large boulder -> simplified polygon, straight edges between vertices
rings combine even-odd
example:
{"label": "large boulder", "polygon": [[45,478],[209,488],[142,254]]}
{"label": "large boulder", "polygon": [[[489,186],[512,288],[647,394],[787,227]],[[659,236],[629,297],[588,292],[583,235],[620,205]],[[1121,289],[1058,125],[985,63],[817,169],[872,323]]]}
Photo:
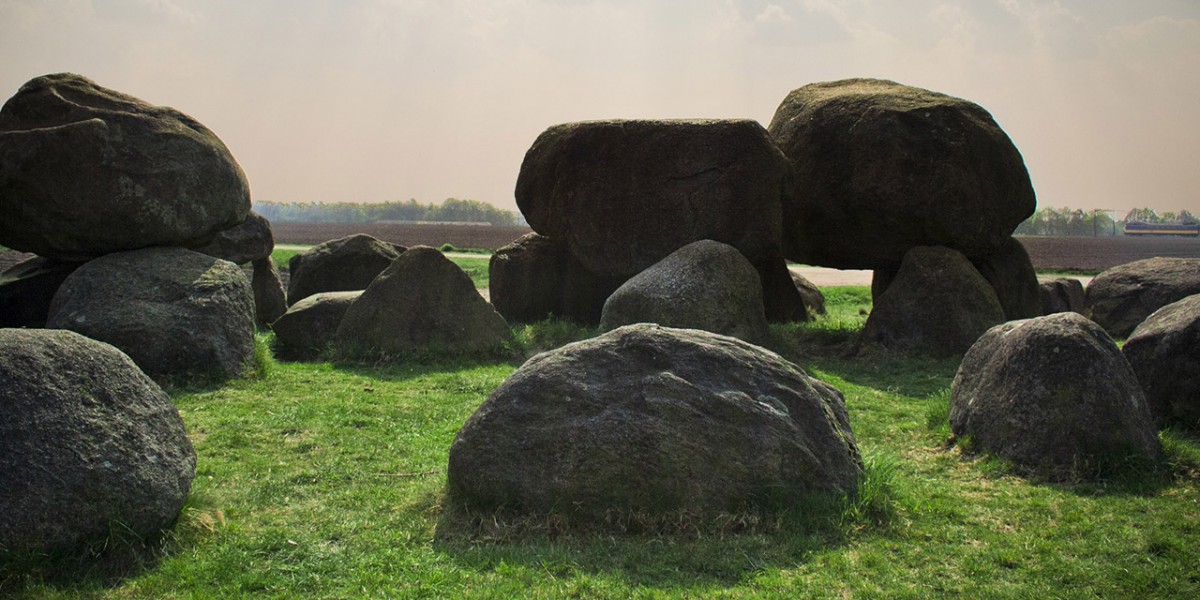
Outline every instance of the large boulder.
{"label": "large boulder", "polygon": [[1127,336],[1149,315],[1160,308],[1194,294],[1200,293],[1200,259],[1190,258],[1150,258],[1113,267],[1097,275],[1086,288],[1086,313],[1114,337],[1122,338]]}
{"label": "large boulder", "polygon": [[989,330],[965,355],[952,386],[949,421],[956,437],[969,439],[971,448],[1004,458],[1024,471],[1053,481],[1100,478],[1127,467],[1153,467],[1162,460],[1162,451],[1144,395],[1133,372],[1112,339],[1095,323],[1076,313],[1061,313],[1038,318],[1005,323]]}
{"label": "large boulder", "polygon": [[335,334],[335,344],[343,349],[404,355],[424,352],[477,353],[497,350],[509,339],[511,332],[507,323],[477,291],[469,276],[435,248],[417,246],[406,251],[381,273],[347,310]]}
{"label": "large boulder", "polygon": [[1016,320],[1043,316],[1039,284],[1036,272],[1027,252],[1020,242],[1010,237],[996,252],[972,261],[977,270],[992,287],[1003,309],[1007,320]]}
{"label": "large boulder", "polygon": [[142,370],[156,379],[184,377],[220,380],[238,376],[252,360],[254,344],[254,301],[249,280],[235,264],[181,248],[149,248],[112,254],[87,262],[65,280],[51,302],[47,327],[71,330],[110,344],[127,353]]}
{"label": "large boulder", "polygon": [[353,235],[325,242],[295,255],[289,261],[289,276],[287,297],[289,306],[308,296],[321,292],[363,290],[401,254],[405,251],[404,247],[363,234]]}
{"label": "large boulder", "polygon": [[781,197],[789,171],[786,158],[774,145],[761,125],[751,120],[617,121],[569,123],[550,127],[537,138],[523,160],[516,187],[516,202],[535,232],[563,241],[588,271],[602,277],[631,277],[688,243],[707,238],[734,246],[756,266],[781,256]]}
{"label": "large boulder", "polygon": [[1136,328],[1125,343],[1122,350],[1137,377],[1146,397],[1147,403],[1156,422],[1162,424],[1177,424],[1194,431],[1200,431],[1200,295],[1193,295],[1156,310]]}
{"label": "large boulder", "polygon": [[255,212],[250,212],[242,222],[230,228],[220,231],[208,244],[194,248],[196,251],[241,265],[270,257],[274,248],[274,238],[269,220]]}
{"label": "large boulder", "polygon": [[1036,203],[1031,181],[1019,151],[986,110],[969,101],[889,81],[856,79],[807,85],[791,92],[778,107],[768,131],[795,167],[794,191],[787,196],[796,206],[784,209],[784,244],[787,258],[803,263],[850,269],[895,269],[907,250],[919,246],[947,246],[974,258],[985,257],[1002,248],[1018,224],[1035,211]]}
{"label": "large boulder", "polygon": [[556,513],[578,521],[603,523],[606,517],[631,513],[652,517],[683,513],[694,516],[795,505],[814,494],[854,494],[861,464],[842,395],[774,353],[736,339],[706,332],[637,324],[535,356],[514,373],[465,423],[449,450],[448,486],[451,501],[470,509],[491,512],[499,509],[535,514]]}
{"label": "large boulder", "polygon": [[496,310],[510,323],[530,323],[542,320],[552,315],[561,315],[564,276],[567,260],[566,245],[536,233],[529,233],[496,250],[489,261],[489,291],[490,299]]}
{"label": "large boulder", "polygon": [[188,494],[196,466],[196,456],[179,414],[169,397],[126,356],[111,346],[68,331],[0,329],[0,446],[0,564],[6,554],[75,553],[92,543],[103,543],[112,530],[119,529],[144,538],[152,537],[174,522]]}
{"label": "large boulder", "polygon": [[193,246],[206,243],[213,235],[244,220],[250,209],[250,191],[245,175],[225,145],[208,129],[186,114],[101,87],[77,74],[55,74],[29,80],[0,110],[0,245],[62,260],[84,260],[109,253],[163,245]]}
{"label": "large boulder", "polygon": [[266,327],[285,313],[288,308],[287,301],[280,274],[272,259],[269,257],[257,259],[252,262],[251,284],[255,305],[255,315],[256,323],[261,327]]}
{"label": "large boulder", "polygon": [[590,271],[577,259],[570,254],[564,242],[532,232],[497,250],[489,264],[489,295],[496,309],[510,323],[533,323],[551,315],[586,325],[596,325],[600,322],[603,306],[608,297],[625,281],[625,277],[598,275]]}
{"label": "large boulder", "polygon": [[40,257],[35,257],[14,265],[0,274],[0,327],[44,327],[53,296],[62,283],[82,263],[54,261]]}
{"label": "large boulder", "polygon": [[754,344],[763,344],[769,334],[759,278],[753,267],[743,255],[731,246],[710,240],[703,240],[686,245],[627,281],[610,296],[604,305],[600,326],[602,332],[637,323],[656,323],[667,327],[697,329],[739,338]]}
{"label": "large boulder", "polygon": [[1039,287],[1039,295],[1043,316],[1062,312],[1075,312],[1083,314],[1086,309],[1086,299],[1084,286],[1078,279],[1064,277],[1041,283]]}
{"label": "large boulder", "polygon": [[352,303],[362,295],[364,291],[350,291],[346,292],[323,292],[309,296],[293,305],[283,315],[273,322],[272,329],[275,334],[275,349],[278,356],[286,360],[306,360],[316,358],[332,344],[338,327]]}
{"label": "large boulder", "polygon": [[862,333],[863,341],[902,351],[945,357],[965,353],[988,328],[1005,321],[1004,311],[992,288],[965,256],[955,250],[939,247],[917,247],[907,252],[895,277],[875,301]]}
{"label": "large boulder", "polygon": [[788,270],[793,284],[802,299],[806,313],[812,313],[802,319],[800,318],[792,319],[799,321],[810,320],[811,315],[822,315],[826,314],[825,303],[825,298],[819,287],[810,281],[798,272],[794,270]]}

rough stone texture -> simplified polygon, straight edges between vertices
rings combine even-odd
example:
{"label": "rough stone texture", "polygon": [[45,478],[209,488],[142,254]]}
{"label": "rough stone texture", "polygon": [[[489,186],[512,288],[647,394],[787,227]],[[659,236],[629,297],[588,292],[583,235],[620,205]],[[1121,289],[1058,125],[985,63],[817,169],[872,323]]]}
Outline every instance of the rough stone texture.
{"label": "rough stone texture", "polygon": [[61,74],[37,77],[24,85],[0,110],[0,245],[62,260],[84,260],[113,252],[163,245],[193,246],[206,243],[213,235],[242,221],[250,210],[250,191],[243,171],[217,136],[192,118],[171,108],[153,106],[130,96],[100,87],[79,75]]}
{"label": "rough stone texture", "polygon": [[209,244],[192,249],[205,254],[241,265],[270,257],[274,247],[274,238],[270,223],[266,218],[255,212],[250,212],[242,222],[230,228],[220,231]]}
{"label": "rough stone texture", "polygon": [[890,81],[857,79],[807,85],[791,92],[778,107],[768,131],[795,168],[794,192],[784,197],[795,203],[794,209],[784,208],[783,238],[787,258],[806,264],[858,269],[895,269],[906,251],[917,246],[944,246],[954,248],[973,258],[987,256],[1003,246],[1017,225],[1036,210],[1034,191],[1020,153],[987,111],[972,102]]}
{"label": "rough stone texture", "polygon": [[760,280],[753,267],[743,255],[731,246],[710,240],[703,240],[686,245],[627,281],[610,296],[604,306],[599,329],[605,331],[636,323],[656,323],[667,327],[697,329],[739,338],[754,344],[763,344],[769,334],[764,311]]}
{"label": "rough stone texture", "polygon": [[1004,312],[990,285],[961,253],[947,248],[935,247],[917,247],[907,253],[894,279],[876,299],[862,333],[863,341],[877,343],[889,348],[939,356],[950,356],[966,352],[979,337],[991,327],[1005,321]]}
{"label": "rough stone texture", "polygon": [[280,274],[269,254],[267,257],[254,260],[251,279],[251,284],[255,305],[255,315],[256,323],[261,327],[266,327],[283,315],[288,309],[286,298]]}
{"label": "rough stone texture", "polygon": [[289,308],[286,313],[272,324],[276,342],[275,351],[278,356],[286,360],[306,360],[316,358],[333,343],[335,333],[350,305],[362,295],[364,291],[350,291],[348,292],[323,292],[306,297]]}
{"label": "rough stone texture", "polygon": [[561,315],[564,276],[567,261],[566,246],[538,233],[529,233],[494,251],[489,263],[489,290],[491,301],[497,311],[510,323],[533,323],[554,314]]}
{"label": "rough stone texture", "polygon": [[17,553],[79,552],[86,545],[103,542],[113,526],[149,538],[172,524],[181,509],[195,473],[196,456],[179,414],[169,397],[125,355],[108,345],[65,330],[0,329],[0,444],[0,563],[5,550]]}
{"label": "rough stone texture", "polygon": [[481,511],[501,509],[531,513],[557,513],[582,521],[603,521],[609,512],[660,515],[683,511],[700,514],[789,505],[812,493],[853,494],[861,465],[842,395],[775,354],[737,339],[701,331],[637,324],[535,356],[503,383],[462,427],[449,452],[448,486],[452,502]]}
{"label": "rough stone texture", "polygon": [[627,279],[622,277],[596,275],[571,256],[563,242],[534,233],[525,235],[512,243],[497,250],[489,264],[489,294],[496,309],[507,321],[526,323],[538,321],[552,315],[585,325],[594,326],[599,324],[605,300]]}
{"label": "rough stone texture", "polygon": [[12,266],[0,274],[0,327],[44,327],[52,298],[61,284],[81,263],[55,261],[39,257],[35,257]]}
{"label": "rough stone texture", "polygon": [[1037,275],[1027,252],[1015,238],[1011,238],[995,253],[972,261],[977,270],[992,287],[1003,309],[1007,320],[1016,320],[1036,317],[1047,314],[1043,312]]}
{"label": "rough stone texture", "polygon": [[734,246],[755,265],[780,256],[781,198],[789,172],[786,160],[757,122],[747,120],[633,121],[574,122],[551,127],[540,135],[525,155],[516,186],[516,203],[535,231],[563,242],[588,271],[600,277],[631,277],[688,243],[707,238]]}
{"label": "rough stone texture", "polygon": [[1111,335],[1118,338],[1126,337],[1149,315],[1163,306],[1200,292],[1200,259],[1176,258],[1153,258],[1133,262],[1108,269],[1095,277],[1086,288],[1086,313]]}
{"label": "rough stone texture", "polygon": [[151,248],[112,254],[85,263],[65,280],[51,303],[47,327],[68,329],[111,344],[126,353],[148,374],[156,378],[178,376],[221,379],[239,376],[253,357],[254,301],[250,283],[239,267],[229,262],[181,248]]}
{"label": "rough stone texture", "polygon": [[950,423],[955,436],[969,437],[973,448],[999,456],[1040,477],[1056,480],[1090,479],[1124,467],[1154,466],[1162,459],[1161,448],[1146,402],[1134,373],[1110,337],[1096,324],[1075,313],[1062,313],[1033,319],[1009,322],[989,330],[965,356],[952,385]]}
{"label": "rough stone texture", "polygon": [[476,290],[469,276],[436,249],[419,246],[406,251],[381,273],[348,309],[335,334],[335,343],[342,348],[404,354],[428,350],[470,353],[495,350],[505,342],[511,334],[508,324]]}
{"label": "rough stone texture", "polygon": [[1152,416],[1158,424],[1177,424],[1194,431],[1200,431],[1200,295],[1193,295],[1156,310],[1134,330],[1122,350],[1137,377],[1144,392]]}
{"label": "rough stone texture", "polygon": [[1083,314],[1085,310],[1085,291],[1083,285],[1078,279],[1070,278],[1060,278],[1040,284],[1039,295],[1043,314],[1046,315],[1064,312],[1075,312]]}
{"label": "rough stone texture", "polygon": [[757,266],[763,289],[762,294],[767,321],[781,323],[811,320],[807,302],[811,300],[811,296],[806,296],[804,290],[799,289],[793,274],[788,267],[785,259],[780,256]]}
{"label": "rough stone texture", "polygon": [[[800,274],[794,271],[789,271],[793,284],[802,298],[803,303],[806,309],[806,312],[810,311],[814,314],[818,315],[822,315],[826,314],[825,303],[825,299],[819,287],[814,284]],[[807,319],[792,319],[795,320],[809,320]]]}
{"label": "rough stone texture", "polygon": [[293,256],[289,261],[288,302],[289,306],[308,296],[321,292],[363,290],[401,254],[405,251],[405,247],[383,241],[366,234],[357,234],[325,242]]}

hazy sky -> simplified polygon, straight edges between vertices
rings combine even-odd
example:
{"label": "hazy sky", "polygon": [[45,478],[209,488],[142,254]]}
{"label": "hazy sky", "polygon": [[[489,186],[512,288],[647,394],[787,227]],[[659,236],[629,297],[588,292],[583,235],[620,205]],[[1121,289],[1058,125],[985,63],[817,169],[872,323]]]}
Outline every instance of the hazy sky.
{"label": "hazy sky", "polygon": [[855,77],[886,78],[970,99],[989,110],[1022,151],[1042,206],[1118,209],[1140,206],[1200,213],[1200,0],[446,0],[0,0],[0,97],[11,96],[24,81],[43,73],[73,71],[156,104],[175,106],[209,126],[228,144],[250,179],[256,201],[439,201],[447,197],[473,198],[514,209],[513,189],[523,155],[540,131],[559,122],[604,118],[749,117],[766,125],[788,91],[808,83]]}

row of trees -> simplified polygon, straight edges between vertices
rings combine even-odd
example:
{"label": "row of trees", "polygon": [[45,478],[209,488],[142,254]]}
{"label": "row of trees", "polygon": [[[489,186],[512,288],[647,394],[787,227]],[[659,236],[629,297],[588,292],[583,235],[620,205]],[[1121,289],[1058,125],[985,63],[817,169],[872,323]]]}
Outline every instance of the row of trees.
{"label": "row of trees", "polygon": [[1121,235],[1125,223],[1132,222],[1161,223],[1191,223],[1200,222],[1193,214],[1186,210],[1179,213],[1167,212],[1160,214],[1149,208],[1136,208],[1130,211],[1120,220],[1114,220],[1109,211],[1099,210],[1084,211],[1080,209],[1060,208],[1041,208],[1018,226],[1015,233],[1019,235],[1063,236],[1100,236]]}
{"label": "row of trees", "polygon": [[436,221],[488,223],[497,226],[513,226],[519,223],[517,216],[513,211],[503,210],[484,202],[467,199],[449,198],[438,204],[421,204],[414,199],[380,203],[351,203],[347,202],[329,203],[301,203],[254,202],[254,210],[273,222],[369,223],[383,221],[406,221],[423,222]]}

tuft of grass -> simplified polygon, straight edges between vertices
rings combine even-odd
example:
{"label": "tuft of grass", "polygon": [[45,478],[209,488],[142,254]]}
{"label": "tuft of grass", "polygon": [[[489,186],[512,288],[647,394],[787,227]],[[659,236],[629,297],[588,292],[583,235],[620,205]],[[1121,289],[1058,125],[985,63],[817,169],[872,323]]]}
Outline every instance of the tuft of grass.
{"label": "tuft of grass", "polygon": [[520,325],[514,328],[512,347],[514,353],[527,358],[539,353],[557,348],[572,342],[584,340],[598,335],[598,328],[580,325],[571,321],[554,317],[549,317],[536,323]]}

